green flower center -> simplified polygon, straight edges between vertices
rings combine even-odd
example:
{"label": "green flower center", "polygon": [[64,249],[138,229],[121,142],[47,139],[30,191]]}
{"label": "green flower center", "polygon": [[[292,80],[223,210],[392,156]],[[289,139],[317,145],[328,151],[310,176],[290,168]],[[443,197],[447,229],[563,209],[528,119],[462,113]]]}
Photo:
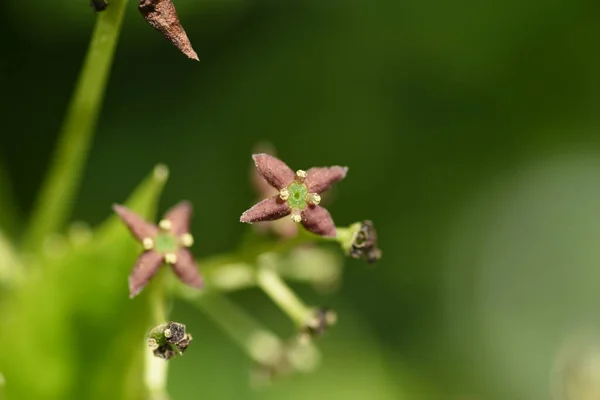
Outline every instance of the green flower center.
{"label": "green flower center", "polygon": [[304,183],[293,182],[288,188],[289,196],[287,202],[290,207],[294,209],[299,209],[301,210],[307,207],[307,201],[308,189]]}
{"label": "green flower center", "polygon": [[155,246],[154,248],[157,252],[164,253],[174,253],[180,248],[177,238],[173,235],[169,233],[159,233],[154,239]]}

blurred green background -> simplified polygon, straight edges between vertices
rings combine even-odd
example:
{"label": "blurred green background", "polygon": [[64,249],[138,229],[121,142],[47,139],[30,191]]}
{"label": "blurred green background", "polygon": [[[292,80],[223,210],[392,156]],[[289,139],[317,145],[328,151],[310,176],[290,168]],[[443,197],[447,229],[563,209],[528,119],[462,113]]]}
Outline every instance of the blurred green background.
{"label": "blurred green background", "polygon": [[[172,362],[170,389],[174,399],[463,399],[549,399],[565,345],[583,331],[595,337],[600,320],[600,69],[598,3],[584,0],[506,0],[449,2],[441,0],[267,0],[177,0],[178,13],[202,63],[192,63],[143,22],[133,0],[129,6],[94,144],[73,218],[96,224],[109,215],[111,203],[121,201],[158,161],[170,165],[171,175],[160,210],[185,197],[195,204],[194,232],[199,257],[234,248],[245,228],[236,220],[255,198],[248,181],[251,153],[257,141],[270,141],[292,168],[337,164],[350,166],[349,176],[336,188],[336,200],[329,208],[338,224],[345,225],[361,219],[374,220],[385,256],[374,269],[349,259],[340,292],[324,297],[300,286],[298,290],[310,304],[328,304],[339,311],[340,322],[320,343],[325,359],[318,372],[279,382],[270,389],[255,391],[248,385],[249,360],[211,321],[185,303],[174,304],[174,319],[186,322],[196,341],[185,356]],[[0,60],[0,160],[10,175],[22,217],[27,214],[46,168],[90,37],[95,15],[86,0],[18,1],[0,2],[0,32],[3,38]],[[294,331],[290,323],[256,290],[233,295],[234,300],[287,337]]]}

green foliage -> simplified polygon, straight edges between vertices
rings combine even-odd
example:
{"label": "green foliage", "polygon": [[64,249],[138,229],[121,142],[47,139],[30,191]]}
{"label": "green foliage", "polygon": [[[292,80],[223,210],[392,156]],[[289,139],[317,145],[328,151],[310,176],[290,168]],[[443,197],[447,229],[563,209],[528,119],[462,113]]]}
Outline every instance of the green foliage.
{"label": "green foliage", "polygon": [[[6,346],[0,356],[0,369],[6,377],[8,397],[15,399],[107,399],[144,399],[142,379],[142,364],[146,332],[150,325],[151,311],[147,293],[134,302],[128,298],[127,278],[139,247],[114,215],[90,233],[91,237],[82,243],[74,237],[54,236],[45,243],[43,252],[23,258],[28,278],[7,293],[2,304],[0,339]],[[155,215],[158,198],[166,179],[166,168],[160,165],[134,192],[127,201],[127,206],[150,219]]]}

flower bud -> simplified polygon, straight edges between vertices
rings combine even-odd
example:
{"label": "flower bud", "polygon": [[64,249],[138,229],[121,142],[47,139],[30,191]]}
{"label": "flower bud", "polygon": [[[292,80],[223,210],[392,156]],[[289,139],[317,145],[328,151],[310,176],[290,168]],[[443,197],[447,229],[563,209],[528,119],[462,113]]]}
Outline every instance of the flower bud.
{"label": "flower bud", "polygon": [[161,324],[151,329],[148,335],[148,345],[153,351],[154,356],[168,360],[177,355],[181,355],[187,348],[192,340],[192,336],[185,331],[185,325],[175,322],[168,322],[170,323]]}

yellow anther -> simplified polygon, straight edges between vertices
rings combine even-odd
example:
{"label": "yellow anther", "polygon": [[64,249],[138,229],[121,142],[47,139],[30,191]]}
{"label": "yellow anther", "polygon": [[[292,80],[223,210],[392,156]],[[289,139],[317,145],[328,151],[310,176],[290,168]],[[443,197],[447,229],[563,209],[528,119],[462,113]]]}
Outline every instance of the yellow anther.
{"label": "yellow anther", "polygon": [[172,224],[170,220],[164,219],[159,222],[159,226],[162,230],[169,231],[171,230],[172,226]]}
{"label": "yellow anther", "polygon": [[315,205],[318,205],[321,201],[321,196],[317,193],[312,193],[307,197],[309,198],[311,203]]}
{"label": "yellow anther", "polygon": [[306,325],[308,327],[313,329],[317,329],[319,326],[319,319],[315,316],[314,316],[307,320]]}
{"label": "yellow anther", "polygon": [[174,253],[168,253],[164,255],[164,259],[167,264],[175,264],[177,261],[177,255]]}
{"label": "yellow anther", "polygon": [[300,214],[292,214],[291,217],[292,221],[297,223],[301,222],[302,218]]}
{"label": "yellow anther", "polygon": [[280,190],[279,195],[280,199],[284,201],[288,200],[290,195],[289,190],[286,188]]}
{"label": "yellow anther", "polygon": [[171,330],[167,328],[167,329],[164,330],[163,333],[165,337],[165,338],[169,338],[173,335],[172,334]]}
{"label": "yellow anther", "polygon": [[303,345],[307,345],[311,343],[312,339],[310,334],[306,333],[301,333],[297,335],[297,340],[299,344]]}
{"label": "yellow anther", "polygon": [[306,178],[307,174],[306,171],[302,170],[297,170],[296,173],[297,177],[302,181]]}
{"label": "yellow anther", "polygon": [[150,338],[149,340],[148,338],[148,346],[153,350],[157,349],[159,346],[157,342],[154,338]]}
{"label": "yellow anther", "polygon": [[154,247],[154,241],[152,238],[148,237],[144,238],[143,237],[142,244],[144,249],[147,250],[152,250]]}
{"label": "yellow anther", "polygon": [[330,310],[326,312],[325,317],[326,322],[328,326],[331,326],[336,324],[337,322],[337,313],[333,311]]}
{"label": "yellow anther", "polygon": [[183,246],[187,247],[191,247],[193,245],[194,241],[194,240],[193,236],[189,233],[184,233],[186,234],[181,235],[180,239]]}

